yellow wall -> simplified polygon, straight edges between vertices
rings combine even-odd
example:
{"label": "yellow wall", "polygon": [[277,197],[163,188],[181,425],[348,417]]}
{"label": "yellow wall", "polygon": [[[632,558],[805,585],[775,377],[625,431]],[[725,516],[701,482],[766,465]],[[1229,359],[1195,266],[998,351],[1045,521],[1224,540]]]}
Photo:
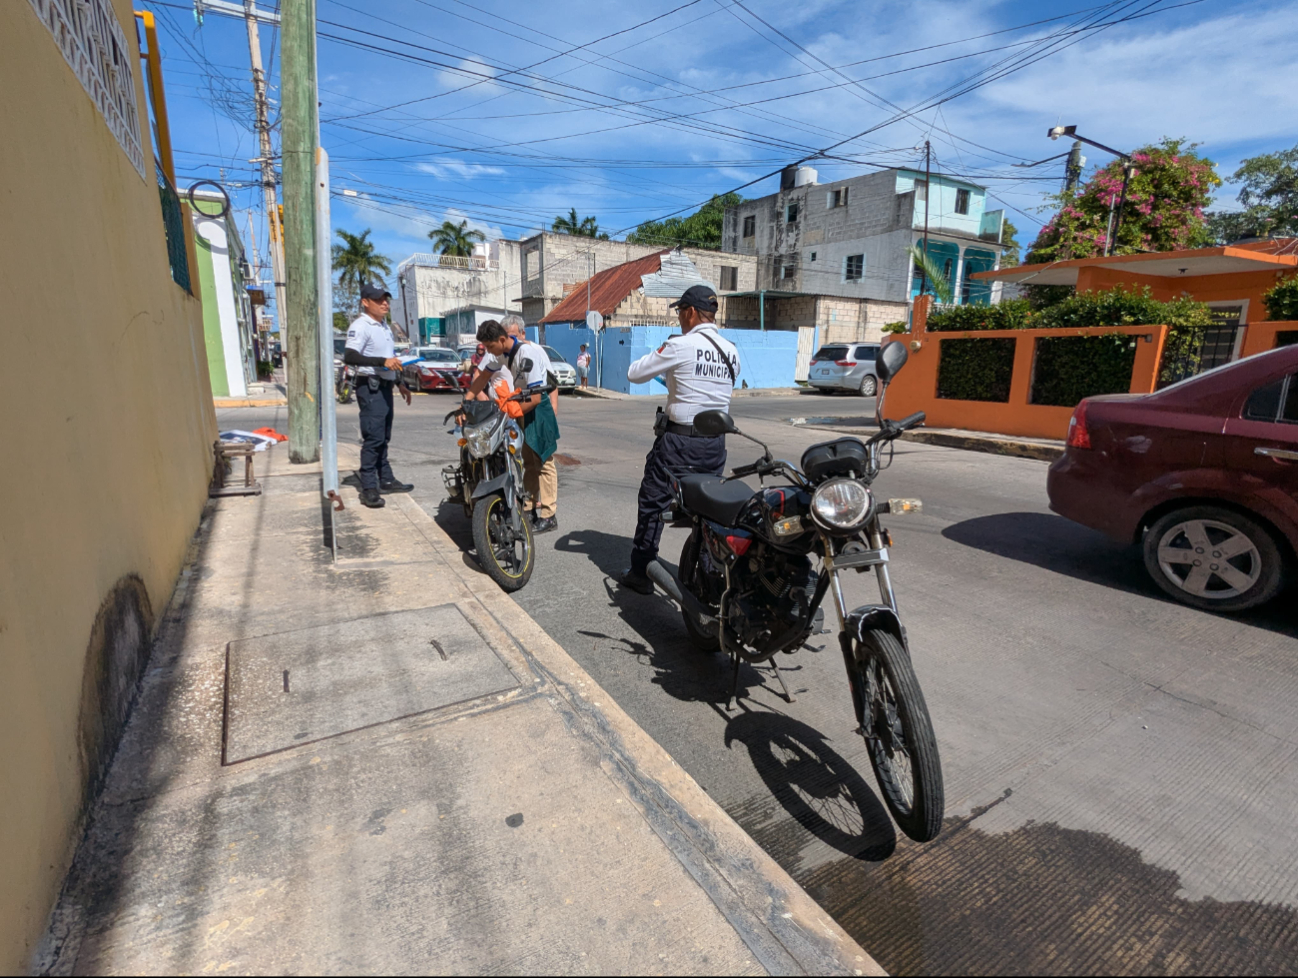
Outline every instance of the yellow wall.
{"label": "yellow wall", "polygon": [[[27,0],[9,0],[0,11],[0,317],[5,366],[0,395],[0,725],[0,973],[22,971],[42,931],[85,813],[86,778],[77,735],[88,646],[98,611],[115,584],[132,573],[142,580],[156,619],[165,608],[204,504],[215,424],[205,358],[200,305],[170,279],[158,194],[151,164],[142,181]],[[134,64],[140,118],[148,118],[130,3],[113,0]]]}

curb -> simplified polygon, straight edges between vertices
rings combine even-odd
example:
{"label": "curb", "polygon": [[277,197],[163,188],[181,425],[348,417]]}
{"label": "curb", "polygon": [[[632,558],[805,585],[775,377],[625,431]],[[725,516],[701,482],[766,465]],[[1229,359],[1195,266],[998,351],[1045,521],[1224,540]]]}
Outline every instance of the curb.
{"label": "curb", "polygon": [[944,447],[1051,462],[1063,455],[1064,445],[1063,441],[1015,439],[1001,436],[964,433],[952,431],[918,429],[904,434],[903,439]]}
{"label": "curb", "polygon": [[278,397],[276,398],[214,398],[214,408],[219,409],[256,407],[287,406],[287,398]]}

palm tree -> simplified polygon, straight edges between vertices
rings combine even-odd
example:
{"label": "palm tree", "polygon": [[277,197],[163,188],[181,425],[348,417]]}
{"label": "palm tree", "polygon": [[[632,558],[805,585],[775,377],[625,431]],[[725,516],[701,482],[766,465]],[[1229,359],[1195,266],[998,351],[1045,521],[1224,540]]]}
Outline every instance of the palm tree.
{"label": "palm tree", "polygon": [[434,249],[441,254],[458,257],[468,257],[472,255],[473,244],[485,240],[485,236],[477,230],[467,229],[467,218],[458,224],[446,219],[439,228],[429,232],[428,237],[434,241]]}
{"label": "palm tree", "polygon": [[391,273],[390,260],[385,256],[376,253],[374,244],[367,239],[372,229],[367,229],[357,236],[343,229],[336,229],[336,234],[345,243],[332,245],[332,270],[338,274],[338,283],[345,310],[350,314],[357,314],[359,304],[358,299],[361,284],[372,282],[387,287],[383,275]]}
{"label": "palm tree", "polygon": [[952,283],[938,266],[935,260],[918,245],[913,245],[909,249],[916,266],[916,270],[922,270],[925,283],[925,292],[931,291],[942,304],[952,304],[954,294]]}
{"label": "palm tree", "polygon": [[601,233],[595,216],[589,216],[579,219],[575,208],[571,208],[568,216],[557,216],[552,225],[552,232],[595,238],[601,240],[609,240],[609,234]]}

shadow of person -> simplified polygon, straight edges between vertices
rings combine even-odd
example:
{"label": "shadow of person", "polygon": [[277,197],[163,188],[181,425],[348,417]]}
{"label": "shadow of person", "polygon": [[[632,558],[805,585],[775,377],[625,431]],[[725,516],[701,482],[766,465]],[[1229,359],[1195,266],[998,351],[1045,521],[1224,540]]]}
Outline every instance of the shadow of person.
{"label": "shadow of person", "polygon": [[[1138,547],[1120,543],[1098,532],[1054,514],[1019,512],[978,517],[951,525],[942,530],[942,536],[957,543],[1089,582],[1171,603],[1170,599],[1149,579]],[[1230,617],[1289,636],[1298,637],[1298,624],[1282,599],[1247,613]]]}
{"label": "shadow of person", "polygon": [[729,722],[724,735],[727,748],[737,741],[745,745],[754,767],[773,796],[798,824],[828,845],[858,860],[881,861],[892,855],[898,841],[895,828],[883,804],[853,766],[830,747],[823,734],[808,725],[780,713],[747,710]]}

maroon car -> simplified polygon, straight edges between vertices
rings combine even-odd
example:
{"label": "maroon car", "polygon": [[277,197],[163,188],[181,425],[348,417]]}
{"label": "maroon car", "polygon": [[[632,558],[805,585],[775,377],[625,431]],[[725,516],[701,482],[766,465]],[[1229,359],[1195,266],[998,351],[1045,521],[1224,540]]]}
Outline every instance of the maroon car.
{"label": "maroon car", "polygon": [[1142,544],[1146,568],[1156,583],[1174,598],[1200,608],[1228,612],[1244,610],[1272,599],[1293,576],[1298,545],[1298,346],[1290,346],[1236,361],[1148,395],[1113,395],[1088,398],[1078,405],[1070,422],[1065,454],[1050,466],[1047,486],[1052,510],[1122,541]]}

